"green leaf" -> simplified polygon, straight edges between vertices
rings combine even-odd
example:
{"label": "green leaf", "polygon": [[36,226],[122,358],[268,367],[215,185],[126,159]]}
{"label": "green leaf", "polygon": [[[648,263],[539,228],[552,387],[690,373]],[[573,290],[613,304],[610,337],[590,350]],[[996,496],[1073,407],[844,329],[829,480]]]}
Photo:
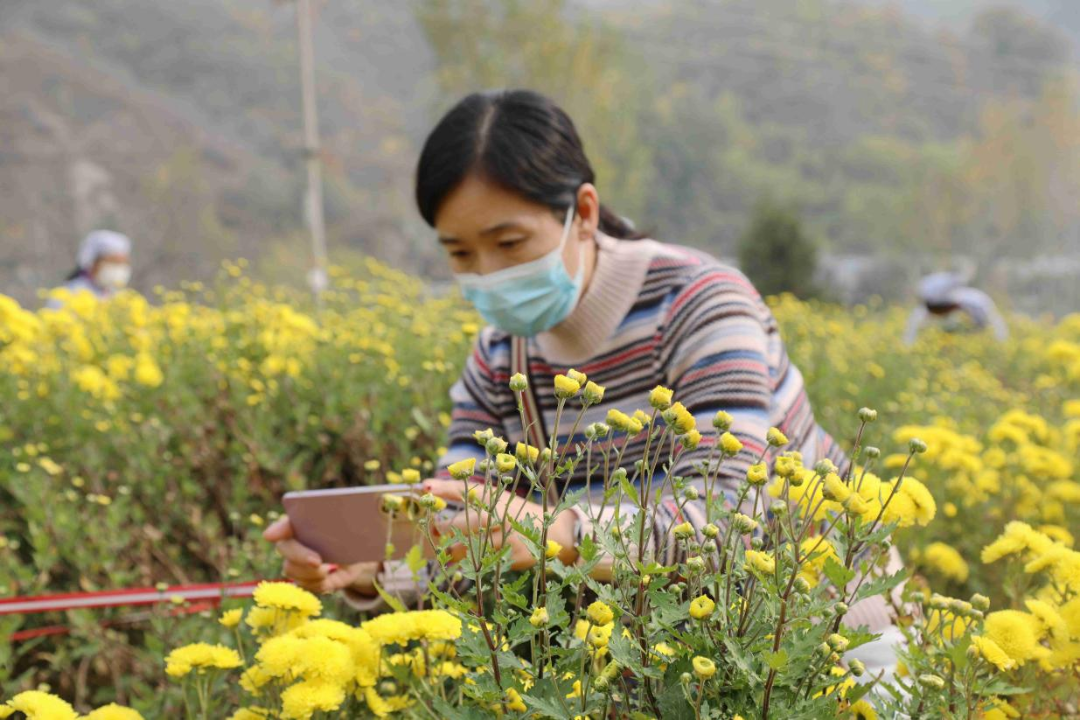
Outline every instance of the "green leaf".
{"label": "green leaf", "polygon": [[781,649],[775,653],[771,652],[766,652],[764,656],[767,664],[770,668],[777,671],[781,669],[787,664],[788,658],[787,650]]}
{"label": "green leaf", "polygon": [[635,505],[640,505],[640,501],[639,494],[636,487],[626,478],[620,478],[620,486],[625,494],[629,497]]}
{"label": "green leaf", "polygon": [[523,693],[522,697],[529,710],[534,713],[539,712],[543,717],[556,718],[562,718],[567,717],[567,711],[573,709],[565,706],[554,699],[560,691],[564,696],[569,690],[569,683],[557,689],[553,681],[549,677],[537,681],[527,694]]}
{"label": "green leaf", "polygon": [[406,554],[404,561],[415,576],[426,564],[423,554],[422,549],[420,545],[414,545]]}
{"label": "green leaf", "polygon": [[394,597],[388,593],[381,587],[377,581],[373,581],[374,586],[379,596],[396,612],[407,612],[407,609],[404,605],[398,598]]}
{"label": "green leaf", "polygon": [[847,586],[855,576],[855,572],[846,568],[838,563],[834,558],[829,557],[824,564],[823,571],[826,576],[833,584],[836,588],[841,589]]}

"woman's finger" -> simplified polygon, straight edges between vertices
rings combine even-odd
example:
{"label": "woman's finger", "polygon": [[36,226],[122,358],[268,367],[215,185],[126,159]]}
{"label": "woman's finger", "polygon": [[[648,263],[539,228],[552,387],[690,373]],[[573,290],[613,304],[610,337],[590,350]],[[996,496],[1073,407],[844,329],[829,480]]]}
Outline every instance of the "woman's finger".
{"label": "woman's finger", "polygon": [[325,565],[318,565],[314,566],[304,563],[298,563],[288,560],[283,563],[283,572],[286,577],[297,582],[318,582],[324,579],[328,574]]}
{"label": "woman's finger", "polygon": [[290,539],[276,542],[276,551],[288,561],[299,564],[306,564],[310,566],[319,566],[322,562],[321,557],[313,550],[295,540]]}
{"label": "woman's finger", "polygon": [[294,538],[292,527],[288,516],[281,517],[266,528],[263,533],[264,539],[271,542],[277,542]]}
{"label": "woman's finger", "polygon": [[423,481],[420,492],[429,493],[446,501],[464,502],[466,488],[482,487],[482,484],[474,482],[466,482],[455,480],[440,480],[432,479]]}

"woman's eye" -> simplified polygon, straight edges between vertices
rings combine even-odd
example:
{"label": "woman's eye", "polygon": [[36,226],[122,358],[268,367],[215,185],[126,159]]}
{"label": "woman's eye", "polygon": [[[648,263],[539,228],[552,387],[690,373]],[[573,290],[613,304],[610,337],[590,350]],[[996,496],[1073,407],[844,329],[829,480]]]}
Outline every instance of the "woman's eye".
{"label": "woman's eye", "polygon": [[454,250],[449,253],[450,257],[459,260],[467,258],[470,254],[469,251],[463,250]]}
{"label": "woman's eye", "polygon": [[516,247],[525,241],[525,238],[515,238],[517,239],[503,240],[499,242],[499,247],[502,249],[511,249]]}

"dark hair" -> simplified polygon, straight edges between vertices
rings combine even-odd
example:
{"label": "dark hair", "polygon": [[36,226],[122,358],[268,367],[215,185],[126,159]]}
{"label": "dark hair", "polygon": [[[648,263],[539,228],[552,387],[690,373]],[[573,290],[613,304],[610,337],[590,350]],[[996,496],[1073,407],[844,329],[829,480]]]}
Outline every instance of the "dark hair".
{"label": "dark hair", "polygon": [[[565,112],[546,96],[529,90],[499,90],[470,94],[455,105],[438,123],[426,140],[418,163],[415,194],[420,213],[429,225],[434,226],[436,214],[444,198],[471,173],[478,173],[487,180],[561,213],[576,201],[576,193],[582,184],[595,182],[595,176],[573,122]],[[646,236],[634,230],[633,224],[600,204],[599,230],[620,239],[639,239]]]}

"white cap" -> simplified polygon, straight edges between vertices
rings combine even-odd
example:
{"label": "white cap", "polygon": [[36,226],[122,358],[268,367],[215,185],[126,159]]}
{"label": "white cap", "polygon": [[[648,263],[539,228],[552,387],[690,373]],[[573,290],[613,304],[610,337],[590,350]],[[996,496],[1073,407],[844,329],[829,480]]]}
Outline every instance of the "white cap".
{"label": "white cap", "polygon": [[77,263],[80,270],[88,271],[100,257],[112,255],[128,255],[131,251],[131,241],[127,236],[117,232],[105,230],[98,230],[90,233],[85,237],[80,245],[77,256]]}

